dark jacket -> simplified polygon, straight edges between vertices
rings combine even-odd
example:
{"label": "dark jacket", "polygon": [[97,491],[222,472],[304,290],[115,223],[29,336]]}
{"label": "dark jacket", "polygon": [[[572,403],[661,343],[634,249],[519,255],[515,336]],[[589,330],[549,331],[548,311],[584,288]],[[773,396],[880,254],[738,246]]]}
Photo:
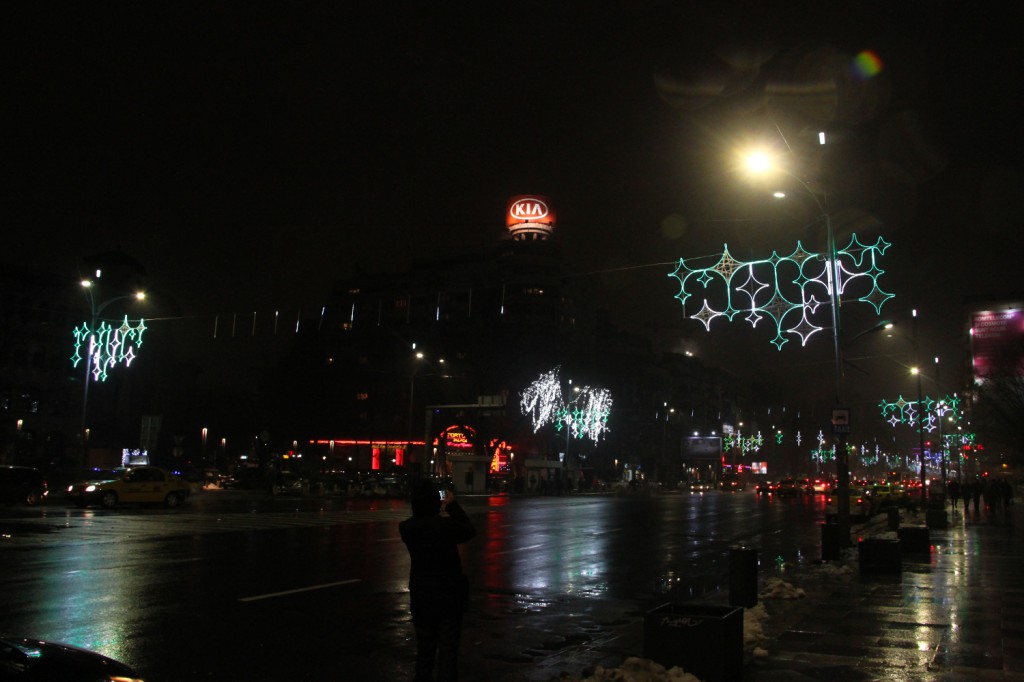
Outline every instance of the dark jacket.
{"label": "dark jacket", "polygon": [[468,581],[463,571],[457,544],[465,542],[475,536],[476,532],[468,517],[456,500],[447,505],[448,515],[415,513],[412,517],[399,524],[400,534],[410,553],[411,563],[409,586],[411,597],[411,609],[414,616],[419,612],[457,609],[464,612],[468,603]]}

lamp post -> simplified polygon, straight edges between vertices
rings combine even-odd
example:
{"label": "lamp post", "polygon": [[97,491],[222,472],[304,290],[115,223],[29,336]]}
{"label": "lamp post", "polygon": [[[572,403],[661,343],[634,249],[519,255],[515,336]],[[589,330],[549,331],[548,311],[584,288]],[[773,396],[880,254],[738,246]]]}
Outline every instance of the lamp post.
{"label": "lamp post", "polygon": [[[416,349],[416,344],[412,343],[412,348],[415,352],[412,358],[413,365],[409,377],[409,406],[408,404],[406,457],[410,462],[412,448],[411,444],[414,431],[415,387],[417,376],[440,376],[444,378],[448,376],[444,371],[437,371],[423,375],[419,371],[422,362],[428,362],[425,353]],[[424,439],[424,457],[428,455],[429,438]],[[442,357],[437,359],[437,365],[444,365],[446,360]]]}
{"label": "lamp post", "polygon": [[[834,407],[839,408],[843,404],[844,384],[839,303],[838,296],[839,270],[835,237],[827,204],[827,195],[814,190],[805,179],[779,166],[769,154],[758,152],[747,156],[746,163],[747,169],[756,174],[762,174],[778,171],[795,181],[813,200],[818,212],[818,218],[824,225],[826,236],[826,273],[832,324],[835,384]],[[836,453],[837,477],[837,518],[839,526],[840,541],[845,545],[849,545],[850,520],[849,467],[846,439],[848,432],[838,431],[833,423],[833,429],[840,443]],[[785,192],[777,191],[772,195],[779,199],[785,198]],[[819,135],[819,142],[824,145],[824,133]]]}
{"label": "lamp post", "polygon": [[419,366],[419,361],[424,358],[424,354],[418,350],[414,355],[413,360],[413,366],[409,376],[410,385],[409,394],[409,400],[407,426],[407,440],[411,441],[413,430],[414,408],[415,382],[416,377]]}
{"label": "lamp post", "polygon": [[[90,311],[89,336],[89,344],[87,350],[83,390],[83,400],[79,433],[82,440],[81,464],[85,464],[85,455],[87,451],[89,430],[87,428],[89,391],[93,369],[93,359],[97,342],[96,335],[96,328],[103,312],[113,303],[129,299],[142,300],[146,299],[146,294],[141,291],[126,295],[116,296],[97,304],[95,294],[95,280],[83,279],[80,283],[86,293]],[[99,270],[96,278],[100,276]]]}

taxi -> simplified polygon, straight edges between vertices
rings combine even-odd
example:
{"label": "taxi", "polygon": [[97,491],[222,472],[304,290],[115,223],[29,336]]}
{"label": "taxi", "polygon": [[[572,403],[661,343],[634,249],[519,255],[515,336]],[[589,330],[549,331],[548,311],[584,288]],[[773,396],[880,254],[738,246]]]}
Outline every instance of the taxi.
{"label": "taxi", "polygon": [[191,488],[187,481],[166,470],[151,466],[137,466],[116,470],[107,477],[73,483],[68,489],[68,496],[75,505],[82,507],[98,504],[105,508],[113,508],[122,503],[144,504],[149,503],[160,504],[172,508],[179,506],[189,496]]}

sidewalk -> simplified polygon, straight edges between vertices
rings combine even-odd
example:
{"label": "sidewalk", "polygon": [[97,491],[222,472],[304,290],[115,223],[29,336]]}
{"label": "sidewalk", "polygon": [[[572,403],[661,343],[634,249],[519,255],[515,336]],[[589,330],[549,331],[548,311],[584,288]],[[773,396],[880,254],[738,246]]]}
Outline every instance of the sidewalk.
{"label": "sidewalk", "polygon": [[[855,551],[845,553],[843,563],[852,569],[837,580],[806,580],[806,598],[786,604],[765,603],[770,613],[774,605],[777,615],[765,623],[767,656],[752,658],[743,679],[760,680],[904,680],[908,681],[995,680],[1024,680],[1024,516],[1018,503],[1007,513],[990,514],[947,510],[950,523],[948,529],[929,529],[931,551],[921,554],[903,553],[901,574],[862,574]],[[900,525],[922,525],[923,517],[904,515]],[[877,522],[866,534],[879,531]],[[888,531],[883,516],[881,530]]]}
{"label": "sidewalk", "polygon": [[[1019,502],[1006,513],[991,514],[948,510],[949,528],[929,530],[930,550],[925,553],[902,553],[902,572],[870,574],[860,571],[857,548],[845,550],[840,561],[820,562],[780,574],[762,564],[759,573],[759,604],[746,613],[744,680],[780,682],[888,680],[902,682],[949,682],[963,680],[1024,680],[1024,513]],[[572,671],[574,681],[593,675],[597,664],[610,669],[630,656],[643,656],[643,626],[635,621],[612,635],[567,651],[543,666],[551,671]],[[854,527],[853,542],[866,537],[895,537],[882,514],[865,526]],[[901,526],[923,526],[924,516],[902,513]],[[667,680],[667,676],[632,676],[632,680]],[[805,596],[794,598],[770,598],[771,592],[791,596],[802,591]],[[530,675],[530,680],[557,679],[557,673],[545,677]],[[612,680],[608,674],[593,679]]]}

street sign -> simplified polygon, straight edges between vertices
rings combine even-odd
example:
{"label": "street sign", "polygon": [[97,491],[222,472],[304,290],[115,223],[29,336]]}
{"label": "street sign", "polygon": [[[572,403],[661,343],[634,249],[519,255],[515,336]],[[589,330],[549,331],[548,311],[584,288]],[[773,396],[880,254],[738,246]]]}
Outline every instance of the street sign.
{"label": "street sign", "polygon": [[850,434],[850,408],[834,408],[832,413],[831,430],[833,434]]}

